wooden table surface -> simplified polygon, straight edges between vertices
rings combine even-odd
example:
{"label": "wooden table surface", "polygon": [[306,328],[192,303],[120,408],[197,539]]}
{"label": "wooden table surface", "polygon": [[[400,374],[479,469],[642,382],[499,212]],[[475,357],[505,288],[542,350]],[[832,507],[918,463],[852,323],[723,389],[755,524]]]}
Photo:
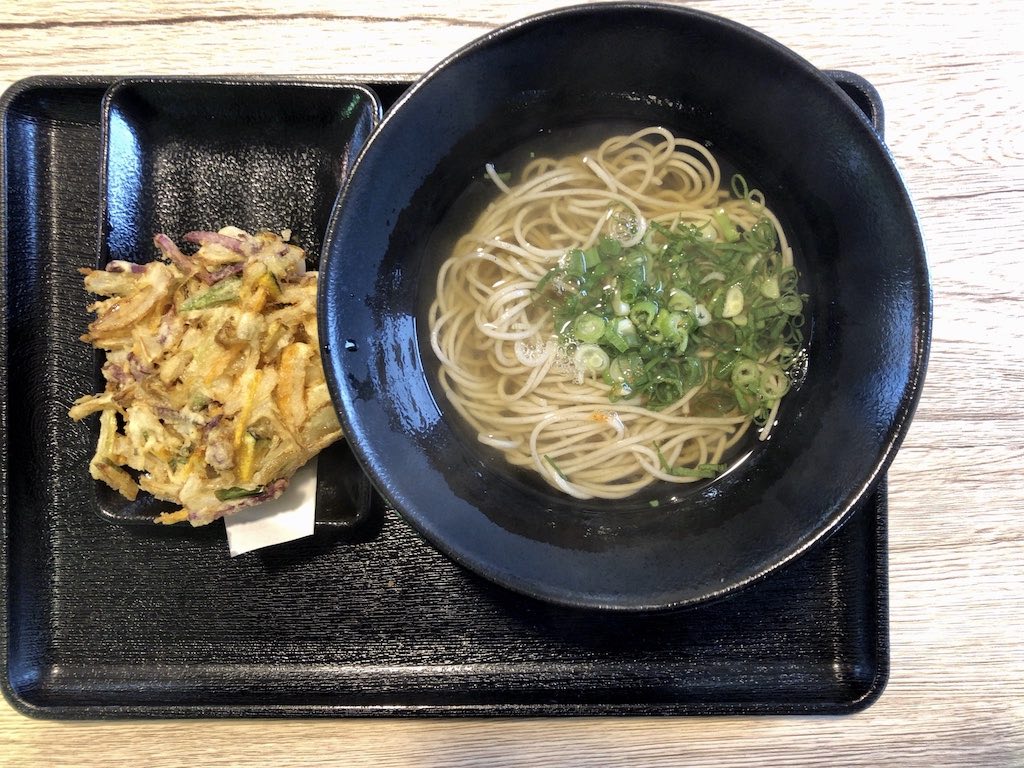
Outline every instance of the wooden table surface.
{"label": "wooden table surface", "polygon": [[[1021,352],[1024,264],[1020,242],[1024,174],[1024,8],[1012,0],[885,3],[723,0],[691,3],[771,35],[820,67],[851,69],[877,85],[887,110],[887,142],[914,198],[926,240],[934,292],[934,337],[927,382],[913,426],[890,472],[891,677],[886,692],[869,710],[847,717],[509,719],[505,720],[341,720],[66,723],[28,719],[0,702],[0,766],[173,765],[615,766],[720,765],[1024,765],[1024,439],[1021,428],[1024,357]],[[452,50],[498,25],[559,4],[558,0],[358,3],[345,0],[214,0],[201,4],[170,0],[0,0],[0,89],[35,74],[103,74],[320,73],[417,75]]]}

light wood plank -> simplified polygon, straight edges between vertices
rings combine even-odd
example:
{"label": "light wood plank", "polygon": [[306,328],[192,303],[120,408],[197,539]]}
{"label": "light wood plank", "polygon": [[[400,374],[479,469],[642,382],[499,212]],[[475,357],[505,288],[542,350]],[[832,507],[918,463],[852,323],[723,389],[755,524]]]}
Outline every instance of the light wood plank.
{"label": "light wood plank", "polygon": [[[1024,484],[1021,392],[1024,388],[1021,221],[1024,179],[1024,12],[1012,0],[865,4],[826,2],[724,0],[690,4],[748,24],[788,45],[820,67],[856,70],[877,85],[885,102],[888,144],[917,206],[928,249],[935,303],[934,343],[927,383],[915,422],[890,472],[891,681],[882,699],[862,714],[844,718],[584,719],[98,723],[54,723],[27,719],[0,704],[0,764],[15,766],[76,765],[325,765],[462,766],[791,765],[1024,766],[1024,627]],[[192,2],[0,1],[0,88],[33,74],[327,73],[397,75],[420,73],[454,49],[499,24],[558,4],[544,1],[354,3],[298,0]]]}

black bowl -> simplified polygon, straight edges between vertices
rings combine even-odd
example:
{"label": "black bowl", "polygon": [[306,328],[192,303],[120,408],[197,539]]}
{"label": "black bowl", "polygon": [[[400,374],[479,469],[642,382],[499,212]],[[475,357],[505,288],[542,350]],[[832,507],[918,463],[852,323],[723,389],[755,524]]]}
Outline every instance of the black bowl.
{"label": "black bowl", "polygon": [[[839,88],[805,60],[756,32],[720,18],[686,9],[648,4],[606,4],[556,10],[512,24],[464,47],[426,74],[392,108],[365,148],[335,209],[324,251],[319,306],[325,369],[348,439],[379,490],[424,537],[459,563],[508,588],[569,606],[641,610],[683,606],[726,594],[781,566],[836,529],[886,470],[907,430],[921,388],[930,333],[930,295],[923,246],[911,203],[888,152],[862,113]],[[710,142],[762,189],[792,237],[808,294],[808,374],[802,386],[785,398],[773,436],[725,476],[700,488],[661,487],[658,507],[643,502],[582,502],[518,475],[469,436],[438,388],[425,322],[450,208],[489,162],[541,133],[600,121],[663,124],[682,134]]]}

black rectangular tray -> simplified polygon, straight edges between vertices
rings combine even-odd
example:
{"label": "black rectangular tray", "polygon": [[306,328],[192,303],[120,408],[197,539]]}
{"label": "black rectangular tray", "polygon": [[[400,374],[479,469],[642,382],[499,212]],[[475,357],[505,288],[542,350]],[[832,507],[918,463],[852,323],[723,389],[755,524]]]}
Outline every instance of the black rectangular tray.
{"label": "black rectangular tray", "polygon": [[[91,442],[66,416],[69,404],[95,382],[93,353],[77,339],[88,320],[77,268],[95,263],[100,195],[100,103],[111,80],[104,78],[35,78],[16,84],[0,103],[2,137],[0,347],[5,363],[0,381],[0,445],[3,691],[14,706],[26,714],[55,718],[387,715],[832,714],[856,711],[877,699],[889,675],[885,480],[837,532],[786,568],[724,600],[678,612],[640,616],[591,613],[549,606],[495,587],[452,563],[421,540],[375,493],[362,523],[317,530],[316,536],[230,559],[220,524],[197,530],[134,525],[102,517],[87,469]],[[854,76],[833,74],[881,130],[878,96]],[[402,91],[403,83],[369,84],[387,105]]]}

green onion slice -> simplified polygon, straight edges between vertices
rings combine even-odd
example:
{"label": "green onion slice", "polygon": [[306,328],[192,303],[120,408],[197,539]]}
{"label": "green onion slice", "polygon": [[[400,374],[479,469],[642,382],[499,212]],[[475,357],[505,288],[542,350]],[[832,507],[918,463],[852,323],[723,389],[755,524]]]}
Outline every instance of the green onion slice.
{"label": "green onion slice", "polygon": [[606,322],[604,318],[600,316],[589,312],[585,312],[577,317],[573,326],[573,332],[579,341],[590,343],[596,342],[604,335],[606,328]]}
{"label": "green onion slice", "polygon": [[[681,222],[669,225],[652,220],[640,241],[601,237],[592,247],[571,249],[537,282],[533,298],[551,313],[553,327],[581,372],[598,375],[609,387],[609,399],[637,398],[650,409],[663,409],[703,385],[689,405],[690,414],[744,414],[764,420],[778,401],[793,385],[787,370],[803,348],[806,296],[799,292],[797,270],[784,264],[774,224],[765,217],[750,226],[737,224],[722,206],[704,227]],[[731,178],[732,195],[752,206],[761,204],[761,193],[751,189],[741,175]]]}
{"label": "green onion slice", "polygon": [[216,490],[214,494],[219,501],[228,501],[257,496],[263,492],[263,486],[259,486],[250,489],[239,487],[232,487],[225,489]]}

